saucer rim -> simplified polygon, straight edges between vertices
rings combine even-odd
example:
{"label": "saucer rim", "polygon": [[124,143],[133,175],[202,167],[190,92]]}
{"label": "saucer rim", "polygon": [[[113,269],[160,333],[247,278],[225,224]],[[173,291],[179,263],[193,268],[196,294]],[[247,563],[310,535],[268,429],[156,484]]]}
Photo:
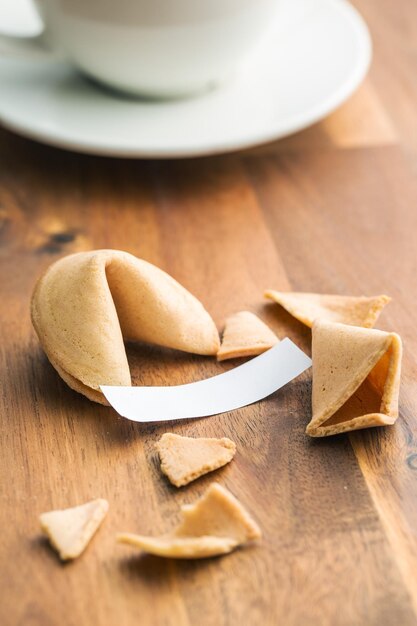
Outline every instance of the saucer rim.
{"label": "saucer rim", "polygon": [[[90,139],[84,142],[80,137],[72,140],[48,129],[43,130],[35,128],[30,124],[9,117],[0,110],[0,122],[3,127],[21,136],[62,149],[91,155],[120,158],[171,159],[203,157],[235,152],[257,147],[285,138],[312,126],[326,117],[344,103],[354,93],[365,77],[372,61],[372,42],[368,27],[358,10],[346,0],[320,0],[324,4],[331,5],[333,10],[337,8],[350,23],[351,27],[356,30],[356,40],[358,44],[358,54],[355,66],[350,69],[350,73],[339,89],[335,91],[313,109],[301,113],[292,120],[287,120],[281,129],[278,124],[263,133],[254,130],[252,134],[245,133],[242,138],[221,141],[216,139],[211,145],[206,140],[203,145],[193,147],[187,146],[181,147],[153,148],[139,145],[135,146],[117,145],[117,141],[105,144],[95,143]],[[7,62],[7,59],[0,59],[0,63]]]}

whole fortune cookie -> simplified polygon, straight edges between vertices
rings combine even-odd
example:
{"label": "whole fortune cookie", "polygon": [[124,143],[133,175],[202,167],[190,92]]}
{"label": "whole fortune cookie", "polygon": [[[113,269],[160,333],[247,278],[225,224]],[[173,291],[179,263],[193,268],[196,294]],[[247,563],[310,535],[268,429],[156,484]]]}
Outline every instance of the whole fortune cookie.
{"label": "whole fortune cookie", "polygon": [[47,357],[65,382],[73,389],[92,400],[107,405],[99,385],[131,385],[131,376],[123,340],[141,341],[202,355],[215,355],[219,348],[219,335],[212,318],[197,299],[169,275],[155,266],[128,253],[115,250],[98,250],[69,255],[51,265],[37,283],[32,296],[31,311],[32,322]]}

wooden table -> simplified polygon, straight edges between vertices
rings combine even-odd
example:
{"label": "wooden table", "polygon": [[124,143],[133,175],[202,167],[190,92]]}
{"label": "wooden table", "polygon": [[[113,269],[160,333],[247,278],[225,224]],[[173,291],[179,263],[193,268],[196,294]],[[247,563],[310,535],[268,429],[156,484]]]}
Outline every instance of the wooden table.
{"label": "wooden table", "polygon": [[[417,624],[417,312],[417,80],[417,4],[411,0],[357,0],[375,39],[375,60],[369,77],[354,97],[324,122],[289,139],[240,154],[174,162],[122,161],[76,155],[38,145],[2,131],[0,135],[1,336],[2,388],[0,547],[1,577],[0,621],[3,626],[160,625],[402,625]],[[48,265],[68,252],[107,247],[127,250],[164,268],[202,300],[219,325],[226,315],[245,308],[258,313],[282,336],[288,335],[308,351],[311,333],[273,304],[263,303],[264,287],[347,294],[389,293],[394,299],[381,318],[380,327],[401,333],[405,344],[401,415],[395,426],[313,441],[303,433],[310,416],[310,373],[263,402],[226,415],[167,425],[138,425],[118,417],[112,409],[96,405],[68,389],[45,359],[29,322],[29,299],[35,280]],[[114,544],[116,530],[156,534],[168,530],[178,518],[180,504],[194,501],[214,478],[229,488],[257,518],[265,534],[262,543],[220,559],[179,563],[135,554],[133,550]],[[237,442],[238,452],[233,464],[182,489],[171,488],[159,472],[154,443],[166,430],[194,436],[229,436]],[[110,501],[110,514],[86,553],[77,562],[62,566],[39,532],[38,513],[79,503],[100,496]],[[128,348],[136,383],[169,384],[199,379],[226,369],[207,358]]]}

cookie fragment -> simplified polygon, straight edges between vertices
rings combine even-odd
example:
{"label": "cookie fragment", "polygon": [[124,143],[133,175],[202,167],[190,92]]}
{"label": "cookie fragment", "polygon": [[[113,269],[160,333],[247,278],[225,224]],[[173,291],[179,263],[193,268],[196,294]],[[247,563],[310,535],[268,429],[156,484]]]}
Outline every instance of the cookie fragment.
{"label": "cookie fragment", "polygon": [[216,483],[212,483],[203,496],[192,505],[186,505],[181,508],[182,522],[169,534],[159,537],[149,537],[127,533],[122,533],[117,536],[118,542],[130,544],[154,555],[168,558],[191,559],[210,557],[228,553],[239,546],[261,537],[261,532],[258,526],[241,504],[228,490]]}
{"label": "cookie fragment", "polygon": [[220,361],[233,358],[259,355],[274,346],[280,340],[266,324],[253,313],[246,311],[241,311],[227,318],[225,324],[222,341],[221,345],[217,353],[217,359]]}
{"label": "cookie fragment", "polygon": [[373,297],[362,297],[293,292],[280,292],[268,289],[264,294],[267,298],[271,299],[279,304],[298,320],[311,328],[315,319],[319,319],[368,328],[373,328],[382,310],[391,298],[385,295],[381,295]]}
{"label": "cookie fragment", "polygon": [[312,400],[313,417],[306,430],[309,435],[316,437],[325,436],[369,427],[393,424],[398,416],[398,403],[401,369],[402,345],[401,338],[395,333],[391,333],[318,320],[313,324],[312,339],[313,379]]}
{"label": "cookie fragment", "polygon": [[227,554],[237,547],[238,543],[236,539],[224,537],[201,536],[197,537],[176,537],[172,536],[152,537],[141,536],[129,533],[118,534],[118,542],[129,544],[140,549],[145,552],[161,557],[167,558],[190,559],[205,558]]}
{"label": "cookie fragment", "polygon": [[157,447],[161,462],[161,470],[175,486],[180,487],[185,485],[205,474],[223,466],[232,460],[236,451],[236,446],[234,442],[227,438],[218,439],[214,438],[197,438],[185,437],[170,433],[165,433],[157,443]]}
{"label": "cookie fragment", "polygon": [[56,510],[44,513],[40,515],[40,520],[41,528],[48,537],[52,545],[57,551],[62,560],[74,559],[81,554],[104,519],[107,513],[109,507],[108,502],[104,499],[97,499],[81,505],[61,510]]}

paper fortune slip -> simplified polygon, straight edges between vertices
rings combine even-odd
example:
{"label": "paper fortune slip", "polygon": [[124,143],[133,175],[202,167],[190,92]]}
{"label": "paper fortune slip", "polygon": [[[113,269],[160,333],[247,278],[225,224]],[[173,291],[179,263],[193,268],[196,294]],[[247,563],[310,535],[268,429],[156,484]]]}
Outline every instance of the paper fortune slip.
{"label": "paper fortune slip", "polygon": [[227,412],[256,402],[270,395],[298,376],[312,365],[312,360],[290,340],[286,338],[268,351],[229,371],[204,380],[177,386],[134,386],[101,386],[101,390],[112,407],[123,417],[138,422],[153,422],[202,417]]}

